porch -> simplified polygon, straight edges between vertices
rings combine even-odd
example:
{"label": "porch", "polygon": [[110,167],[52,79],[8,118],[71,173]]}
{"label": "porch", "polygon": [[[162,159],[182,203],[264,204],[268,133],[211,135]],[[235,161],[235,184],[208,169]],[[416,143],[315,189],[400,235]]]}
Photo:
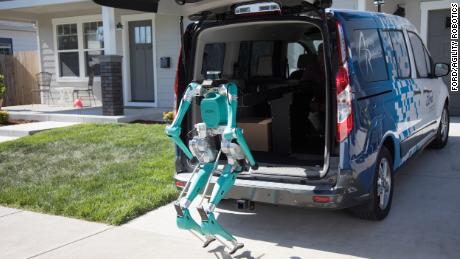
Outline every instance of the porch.
{"label": "porch", "polygon": [[45,121],[66,122],[89,123],[128,123],[136,121],[147,121],[162,122],[163,113],[170,110],[166,108],[136,107],[125,107],[123,116],[103,116],[102,111],[102,107],[92,107],[80,109],[76,109],[68,106],[55,106],[39,104],[34,105],[26,105],[5,107],[3,108],[9,112],[11,120]]}

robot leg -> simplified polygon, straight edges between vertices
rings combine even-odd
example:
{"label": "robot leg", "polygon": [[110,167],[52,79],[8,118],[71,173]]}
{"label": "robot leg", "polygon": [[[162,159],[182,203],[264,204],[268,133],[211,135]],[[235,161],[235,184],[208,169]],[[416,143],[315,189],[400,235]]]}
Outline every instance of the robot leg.
{"label": "robot leg", "polygon": [[204,188],[206,184],[208,179],[212,173],[214,164],[212,163],[205,164],[193,178],[191,181],[190,186],[188,190],[187,195],[180,200],[175,202],[175,206],[177,214],[177,218],[176,222],[178,227],[185,230],[193,230],[197,232],[202,235],[205,235],[201,227],[191,216],[189,210],[189,206],[198,195]]}
{"label": "robot leg", "polygon": [[238,243],[236,239],[225,229],[218,223],[216,219],[214,214],[214,210],[218,204],[232,188],[236,180],[236,173],[232,171],[233,167],[230,165],[226,165],[221,175],[215,184],[211,198],[206,208],[200,207],[198,210],[202,219],[202,229],[204,233],[209,235],[216,236],[220,236],[232,243],[233,247],[230,248],[231,251],[228,253],[232,254],[244,246],[242,243]]}

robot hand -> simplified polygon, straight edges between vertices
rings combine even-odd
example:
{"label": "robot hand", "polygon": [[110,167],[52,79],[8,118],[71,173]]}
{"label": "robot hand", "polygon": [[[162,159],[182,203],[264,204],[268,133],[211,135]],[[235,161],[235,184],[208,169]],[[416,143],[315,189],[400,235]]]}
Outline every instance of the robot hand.
{"label": "robot hand", "polygon": [[165,134],[170,137],[172,138],[176,138],[180,136],[181,132],[181,128],[179,127],[175,127],[171,125],[170,125],[165,128]]}
{"label": "robot hand", "polygon": [[188,159],[193,160],[193,163],[195,163],[197,159],[193,159],[194,157],[190,150],[189,149],[185,144],[180,137],[181,132],[181,128],[176,126],[168,126],[165,128],[165,132],[167,136],[173,139],[173,140],[176,144],[184,153],[188,158]]}

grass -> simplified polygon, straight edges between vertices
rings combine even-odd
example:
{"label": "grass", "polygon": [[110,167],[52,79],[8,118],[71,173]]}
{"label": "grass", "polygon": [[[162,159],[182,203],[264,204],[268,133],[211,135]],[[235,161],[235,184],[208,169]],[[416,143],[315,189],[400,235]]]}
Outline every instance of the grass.
{"label": "grass", "polygon": [[0,144],[0,204],[25,209],[117,225],[124,223],[153,209],[166,204],[178,196],[173,183],[173,144],[164,136],[164,125],[121,124],[103,125],[84,124],[72,127],[53,130],[40,133],[11,142]]}

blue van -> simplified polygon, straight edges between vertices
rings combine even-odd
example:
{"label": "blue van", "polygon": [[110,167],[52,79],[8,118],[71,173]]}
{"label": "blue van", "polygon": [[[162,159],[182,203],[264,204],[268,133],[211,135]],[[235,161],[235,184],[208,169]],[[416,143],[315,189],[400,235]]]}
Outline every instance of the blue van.
{"label": "blue van", "polygon": [[[219,75],[223,79],[235,82],[238,87],[238,127],[242,128],[259,167],[239,174],[235,186],[225,198],[254,202],[333,209],[349,208],[360,218],[375,220],[384,219],[389,213],[395,186],[394,175],[405,162],[427,146],[442,148],[447,144],[449,128],[449,93],[441,77],[450,73],[448,64],[434,64],[427,49],[413,26],[405,18],[379,13],[330,9],[332,0],[221,1],[175,0],[179,4],[197,12],[187,18],[192,21],[183,32],[181,54],[179,58],[175,88],[176,103],[180,102],[189,83],[205,81],[208,74]],[[176,187],[183,188],[189,179],[194,166],[178,148],[176,154]],[[202,121],[196,99],[182,125],[182,139],[186,144],[196,134],[194,125]],[[94,0],[99,3],[125,8],[156,12],[159,0],[129,2]],[[215,182],[221,170],[219,166],[210,183]],[[215,140],[217,148],[221,141]]]}
{"label": "blue van", "polygon": [[[182,49],[175,87],[176,100],[180,100],[189,82],[205,80],[207,72],[219,70],[222,78],[235,82],[239,88],[239,101],[238,120],[259,165],[258,169],[239,174],[236,185],[226,198],[275,204],[334,209],[350,208],[360,218],[375,220],[384,219],[389,213],[395,186],[394,175],[405,162],[427,146],[442,148],[448,142],[449,120],[449,97],[447,88],[441,77],[450,73],[448,64],[433,64],[429,53],[414,27],[405,18],[379,13],[328,9],[331,1],[281,1],[274,2],[260,1],[214,7],[190,16],[192,22],[184,32]],[[176,186],[183,187],[191,175],[192,165],[179,150],[176,161]],[[201,121],[196,102],[183,127],[183,140],[188,141],[193,135],[193,125]]]}

